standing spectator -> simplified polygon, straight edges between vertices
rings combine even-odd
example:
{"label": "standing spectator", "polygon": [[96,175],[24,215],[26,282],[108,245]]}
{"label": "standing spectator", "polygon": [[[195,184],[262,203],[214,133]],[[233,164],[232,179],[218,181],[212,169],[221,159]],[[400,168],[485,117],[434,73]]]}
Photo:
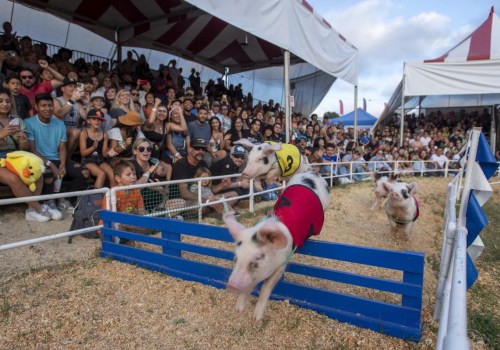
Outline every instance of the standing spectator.
{"label": "standing spectator", "polygon": [[41,68],[50,71],[54,78],[50,81],[45,81],[41,83],[37,83],[34,73],[32,70],[25,68],[21,69],[19,74],[21,79],[22,86],[20,92],[28,97],[33,108],[33,114],[37,113],[36,109],[35,96],[41,93],[50,93],[54,90],[60,87],[64,78],[65,77],[48,65],[47,61],[41,60],[38,63]]}
{"label": "standing spectator", "polygon": [[17,32],[12,33],[12,26],[10,22],[7,21],[3,23],[3,33],[0,37],[0,52],[1,50],[8,51],[14,51],[18,54],[20,52],[20,48],[18,40],[16,36]]}
{"label": "standing spectator", "polygon": [[171,79],[172,83],[172,88],[173,86],[176,91],[179,91],[178,86],[179,76],[181,76],[181,72],[180,71],[176,66],[176,60],[172,59],[169,63],[167,67],[168,67],[168,73]]}
{"label": "standing spectator", "polygon": [[169,72],[169,68],[166,66],[161,66],[159,70],[159,74],[158,75],[154,81],[153,86],[153,88],[156,93],[157,97],[161,97],[166,95],[168,88],[173,87],[171,75],[170,77]]}

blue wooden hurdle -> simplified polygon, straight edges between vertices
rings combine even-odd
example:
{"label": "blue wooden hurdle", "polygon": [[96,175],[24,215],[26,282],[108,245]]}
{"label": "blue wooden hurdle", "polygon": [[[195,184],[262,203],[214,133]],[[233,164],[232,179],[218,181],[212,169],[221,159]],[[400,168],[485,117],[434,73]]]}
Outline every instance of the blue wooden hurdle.
{"label": "blue wooden hurdle", "polygon": [[[402,252],[340,244],[314,240],[310,240],[295,254],[300,254],[402,271],[402,281],[373,277],[314,266],[290,262],[287,268],[287,272],[401,295],[401,303],[395,304],[303,285],[286,280],[286,275],[277,285],[271,298],[280,300],[287,299],[293,304],[310,309],[337,320],[401,338],[418,342],[421,335],[421,315],[424,263],[424,254],[415,252]],[[234,255],[232,251],[185,242],[181,238],[182,234],[221,242],[234,242],[226,228],[161,218],[152,218],[108,211],[103,211],[100,216],[103,221],[103,236],[101,256],[146,267],[176,277],[191,281],[196,281],[219,288],[224,288],[231,271],[229,268],[188,258],[181,252],[188,252],[225,260],[232,260]],[[161,238],[112,229],[112,223],[120,223],[150,228],[161,232]],[[112,242],[113,236],[160,246],[162,252],[155,252]]]}

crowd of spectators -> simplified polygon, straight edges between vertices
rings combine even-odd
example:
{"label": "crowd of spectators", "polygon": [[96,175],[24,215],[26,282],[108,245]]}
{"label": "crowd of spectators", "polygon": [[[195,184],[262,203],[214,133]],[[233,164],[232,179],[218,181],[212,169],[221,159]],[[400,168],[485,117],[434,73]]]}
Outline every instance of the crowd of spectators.
{"label": "crowd of spectators", "polygon": [[[255,103],[251,93],[245,95],[241,85],[226,87],[222,79],[208,81],[204,89],[195,68],[186,79],[174,60],[160,66],[157,73],[151,70],[145,56],[128,51],[124,60],[110,67],[107,61],[86,62],[82,59],[73,60],[71,50],[63,48],[51,56],[47,55],[47,45],[33,44],[29,36],[18,39],[13,35],[11,24],[6,21],[0,43],[0,82],[4,88],[0,93],[0,150],[3,156],[10,151],[23,148],[39,155],[48,169],[44,176],[42,194],[52,193],[54,179],[61,178],[72,183],[71,189],[83,189],[90,185],[98,188],[118,184],[112,168],[113,160],[120,159],[132,162],[138,183],[193,178],[200,167],[214,175],[228,175],[227,168],[235,171],[245,164],[245,156],[235,143],[244,137],[254,143],[267,141],[286,142],[284,112],[280,105],[272,100]],[[466,142],[468,129],[478,125],[486,129],[490,118],[485,110],[482,114],[461,111],[437,112],[418,116],[412,115],[405,118],[403,147],[399,147],[399,127],[397,117],[372,134],[364,129],[355,140],[353,130],[326,118],[318,119],[318,115],[304,116],[297,112],[292,113],[289,138],[322,175],[347,175],[350,166],[338,162],[353,162],[354,180],[363,180],[367,173],[395,169],[401,175],[411,176],[424,173],[431,176],[442,176],[444,167],[457,170],[460,150]],[[203,200],[217,200],[219,193],[234,196],[248,192],[248,179],[229,178],[214,182],[209,196]],[[58,209],[71,209],[71,203],[62,199],[57,203],[31,204],[25,217],[30,220],[45,221],[56,218]],[[180,186],[176,194],[166,194],[170,201],[181,198],[185,204],[199,199],[186,187]],[[13,177],[1,170],[0,181],[14,189],[19,187]],[[22,120],[21,127],[14,130],[8,124],[10,114]],[[16,189],[15,196],[25,196],[30,194]],[[9,142],[15,136],[20,142]],[[221,206],[214,206],[212,210],[220,210]]]}

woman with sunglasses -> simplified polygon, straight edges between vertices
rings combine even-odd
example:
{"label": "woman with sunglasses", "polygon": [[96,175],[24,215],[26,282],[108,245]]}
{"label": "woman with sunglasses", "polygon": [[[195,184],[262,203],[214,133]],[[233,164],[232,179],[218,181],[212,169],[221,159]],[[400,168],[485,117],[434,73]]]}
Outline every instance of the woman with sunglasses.
{"label": "woman with sunglasses", "polygon": [[[158,159],[152,158],[151,154],[153,150],[153,146],[149,140],[145,138],[139,138],[134,143],[133,148],[134,157],[131,162],[134,166],[137,178],[136,184],[152,183],[166,181],[170,180],[172,169],[170,165],[162,162],[158,162]],[[161,185],[159,186],[149,187],[141,189],[141,193],[147,211],[168,209],[183,208],[187,205],[183,199],[175,199],[167,200],[169,191],[169,185]],[[171,212],[169,216],[174,216]]]}
{"label": "woman with sunglasses", "polygon": [[153,157],[157,158],[167,163],[171,163],[171,159],[167,153],[167,144],[166,139],[169,132],[185,133],[187,129],[187,125],[181,112],[179,119],[179,123],[169,122],[168,119],[168,109],[159,98],[155,98],[155,101],[149,117],[145,124],[143,125],[142,130],[147,139],[152,143],[153,149]]}

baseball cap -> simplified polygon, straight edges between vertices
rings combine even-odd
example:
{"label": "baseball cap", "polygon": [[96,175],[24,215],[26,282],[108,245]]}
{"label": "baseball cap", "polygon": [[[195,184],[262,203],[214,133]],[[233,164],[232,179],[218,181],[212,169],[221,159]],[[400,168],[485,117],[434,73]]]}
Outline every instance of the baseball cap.
{"label": "baseball cap", "polygon": [[98,99],[98,98],[103,100],[104,102],[105,100],[104,95],[100,92],[95,92],[91,94],[90,100],[93,101],[94,99]]}
{"label": "baseball cap", "polygon": [[191,143],[191,147],[196,148],[207,148],[207,141],[205,139],[201,138],[194,138]]}
{"label": "baseball cap", "polygon": [[105,119],[101,111],[97,111],[93,109],[89,111],[87,115],[87,118],[93,118],[98,119],[104,122],[105,120]]}
{"label": "baseball cap", "polygon": [[237,155],[245,155],[245,149],[240,145],[236,145],[231,148],[231,154],[236,156]]}
{"label": "baseball cap", "polygon": [[220,106],[220,102],[218,101],[214,101],[213,104],[213,106]]}
{"label": "baseball cap", "polygon": [[62,82],[62,86],[66,86],[72,84],[76,84],[77,82],[76,80],[65,77]]}

